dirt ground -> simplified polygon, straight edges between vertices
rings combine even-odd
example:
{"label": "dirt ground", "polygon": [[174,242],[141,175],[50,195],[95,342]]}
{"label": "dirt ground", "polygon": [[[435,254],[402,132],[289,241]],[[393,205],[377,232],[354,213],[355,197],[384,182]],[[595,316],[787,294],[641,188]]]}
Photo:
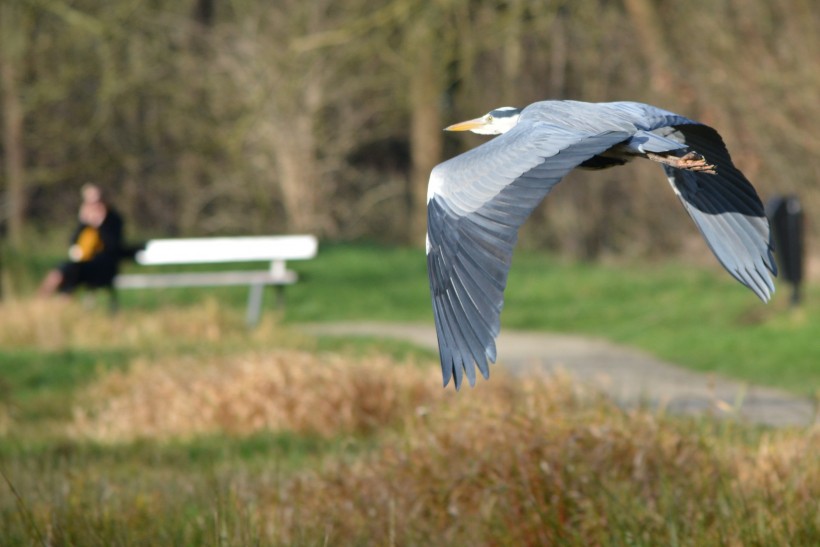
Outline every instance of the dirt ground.
{"label": "dirt ground", "polygon": [[[525,373],[532,370],[564,371],[581,383],[603,391],[619,403],[625,405],[648,404],[674,412],[707,413],[775,426],[806,426],[818,423],[816,403],[777,389],[754,385],[709,374],[691,371],[657,359],[636,349],[621,346],[599,339],[573,335],[502,330],[497,343],[499,361],[494,367],[507,367],[515,373]],[[314,334],[380,337],[408,341],[423,347],[438,348],[433,325],[380,323],[306,324],[303,329]]]}

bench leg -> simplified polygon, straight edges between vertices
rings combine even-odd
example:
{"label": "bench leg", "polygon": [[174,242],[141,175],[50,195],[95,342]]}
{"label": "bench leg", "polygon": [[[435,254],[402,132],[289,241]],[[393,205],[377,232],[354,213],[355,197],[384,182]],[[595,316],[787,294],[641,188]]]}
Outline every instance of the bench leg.
{"label": "bench leg", "polygon": [[255,284],[250,286],[248,305],[246,318],[246,322],[249,327],[254,327],[259,324],[264,293],[264,284]]}

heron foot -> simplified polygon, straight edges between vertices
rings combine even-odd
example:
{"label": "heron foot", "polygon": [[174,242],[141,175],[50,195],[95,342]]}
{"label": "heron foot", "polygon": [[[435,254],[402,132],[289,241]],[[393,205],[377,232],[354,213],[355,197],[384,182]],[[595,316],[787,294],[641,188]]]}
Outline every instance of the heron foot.
{"label": "heron foot", "polygon": [[716,170],[714,164],[709,164],[703,156],[696,152],[691,151],[682,156],[676,156],[669,154],[659,154],[648,152],[646,155],[648,159],[679,169],[688,170],[696,172],[701,172],[711,174],[716,174]]}

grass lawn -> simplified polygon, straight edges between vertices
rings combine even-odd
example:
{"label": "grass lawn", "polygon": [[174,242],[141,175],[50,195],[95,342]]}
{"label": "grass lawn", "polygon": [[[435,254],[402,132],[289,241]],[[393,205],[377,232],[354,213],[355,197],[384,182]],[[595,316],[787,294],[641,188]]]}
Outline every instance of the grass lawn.
{"label": "grass lawn", "polygon": [[[667,416],[642,409],[625,410],[560,378],[512,378],[499,369],[491,381],[460,393],[441,389],[435,356],[403,344],[376,340],[310,339],[267,316],[255,332],[243,328],[241,306],[226,308],[213,297],[204,303],[151,309],[127,308],[114,320],[101,309],[88,310],[78,303],[25,301],[0,305],[0,531],[3,545],[335,545],[662,544],[816,544],[820,539],[820,436],[817,431],[796,429],[771,430],[727,421]],[[299,310],[294,293],[290,310]]]}
{"label": "grass lawn", "polygon": [[[502,318],[502,329],[546,330],[588,334],[639,347],[669,361],[698,370],[712,371],[757,383],[781,387],[798,393],[814,395],[820,387],[820,289],[810,285],[801,308],[788,308],[788,287],[781,285],[772,302],[765,304],[722,271],[671,263],[624,265],[595,265],[566,262],[546,254],[518,251],[513,260]],[[289,305],[285,317],[288,322],[361,320],[418,321],[433,323],[425,263],[422,250],[342,245],[321,247],[318,259],[303,263],[293,263],[305,281],[288,290]]]}
{"label": "grass lawn", "polygon": [[[502,318],[502,329],[544,330],[595,335],[646,350],[659,357],[696,370],[716,372],[755,383],[775,386],[806,395],[815,395],[820,387],[820,341],[820,286],[807,286],[803,305],[795,310],[788,306],[789,287],[780,283],[772,303],[762,304],[751,292],[717,268],[707,269],[674,262],[605,265],[568,262],[547,254],[518,250],[513,260]],[[433,322],[423,250],[366,245],[322,244],[317,259],[289,264],[300,273],[300,283],[287,289],[287,304],[283,317],[287,323],[326,321],[367,320]],[[208,296],[235,309],[243,309],[248,293],[245,288],[195,288],[158,291],[123,291],[121,298],[124,308],[158,310],[168,306],[192,306]],[[48,261],[28,259],[41,268]]]}
{"label": "grass lawn", "polygon": [[[802,307],[793,310],[788,304],[789,288],[781,283],[771,303],[763,304],[753,294],[716,267],[708,269],[673,262],[606,265],[568,262],[547,254],[518,250],[512,262],[501,329],[525,329],[590,334],[641,348],[664,359],[696,370],[716,372],[752,382],[784,388],[805,395],[816,395],[820,387],[820,286],[807,286]],[[360,244],[323,244],[316,260],[289,263],[301,275],[300,283],[287,289],[287,304],[283,317],[285,323],[358,320],[410,321],[433,323],[423,250]],[[195,288],[158,291],[123,291],[121,299],[125,309],[158,310],[168,306],[192,306],[210,296],[221,305],[241,310],[247,299],[246,288]],[[49,261],[36,256],[22,261],[33,273],[26,277],[36,279]]]}

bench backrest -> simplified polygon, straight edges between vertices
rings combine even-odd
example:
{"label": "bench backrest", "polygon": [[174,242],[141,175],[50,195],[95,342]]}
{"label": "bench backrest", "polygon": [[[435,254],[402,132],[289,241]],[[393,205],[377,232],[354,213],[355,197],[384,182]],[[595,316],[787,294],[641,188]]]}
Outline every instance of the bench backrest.
{"label": "bench backrest", "polygon": [[231,237],[164,239],[149,240],[145,249],[137,253],[136,260],[140,265],[190,264],[259,261],[281,262],[286,260],[309,259],[316,256],[318,245],[316,237],[311,235],[289,235],[287,236],[253,236]]}

